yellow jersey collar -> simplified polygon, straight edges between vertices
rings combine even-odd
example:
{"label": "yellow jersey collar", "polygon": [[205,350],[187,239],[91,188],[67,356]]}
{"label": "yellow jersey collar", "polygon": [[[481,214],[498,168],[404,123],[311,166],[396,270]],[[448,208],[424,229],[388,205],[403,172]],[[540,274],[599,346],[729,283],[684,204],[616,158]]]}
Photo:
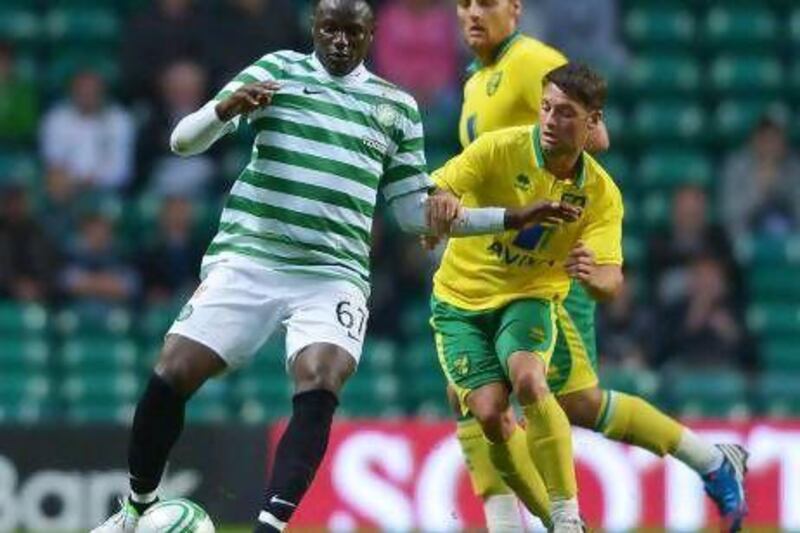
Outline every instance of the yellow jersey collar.
{"label": "yellow jersey collar", "polygon": [[[540,140],[540,129],[538,125],[535,125],[532,129],[532,140],[534,151],[534,163],[537,168],[544,169],[545,167],[545,162]],[[580,157],[577,163],[579,167],[577,174],[577,179],[571,180],[577,188],[582,188],[586,180],[586,153],[582,152]]]}
{"label": "yellow jersey collar", "polygon": [[472,61],[467,68],[468,74],[472,74],[484,67],[497,62],[509,49],[522,35],[519,30],[516,30],[500,43],[497,47],[492,57],[492,59],[489,63],[483,64],[477,57]]}

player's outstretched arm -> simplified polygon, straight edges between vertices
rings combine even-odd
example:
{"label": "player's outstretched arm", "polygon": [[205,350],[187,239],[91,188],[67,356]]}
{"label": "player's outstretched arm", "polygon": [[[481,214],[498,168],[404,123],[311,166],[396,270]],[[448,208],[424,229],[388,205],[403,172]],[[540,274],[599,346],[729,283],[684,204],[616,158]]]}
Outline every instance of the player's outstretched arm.
{"label": "player's outstretched arm", "polygon": [[170,140],[170,145],[173,152],[182,156],[189,156],[204,152],[220,138],[235,129],[236,125],[232,120],[237,117],[270,104],[274,94],[280,87],[278,83],[273,81],[251,83],[241,86],[220,102],[214,101],[209,102],[197,111],[183,118],[173,130]]}
{"label": "player's outstretched arm", "polygon": [[403,231],[424,235],[442,236],[447,235],[455,237],[492,234],[511,229],[521,229],[532,224],[570,222],[578,219],[580,215],[580,208],[566,203],[546,201],[541,201],[519,208],[488,207],[484,208],[464,208],[453,194],[438,190],[429,195],[426,191],[419,190],[394,199],[389,203],[395,217]]}

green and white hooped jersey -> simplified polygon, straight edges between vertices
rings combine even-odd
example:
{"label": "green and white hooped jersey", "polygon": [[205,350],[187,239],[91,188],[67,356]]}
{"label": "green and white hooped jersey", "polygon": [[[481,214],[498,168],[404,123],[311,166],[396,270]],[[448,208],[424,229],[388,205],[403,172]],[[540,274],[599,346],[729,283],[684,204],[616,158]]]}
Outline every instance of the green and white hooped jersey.
{"label": "green and white hooped jersey", "polygon": [[232,187],[221,217],[219,229],[204,258],[204,266],[229,255],[254,257],[279,270],[346,278],[369,295],[369,262],[372,220],[379,187],[387,200],[433,186],[426,170],[422,123],[416,103],[410,95],[369,72],[361,65],[345,77],[331,77],[315,56],[280,50],[266,55],[245,69],[223,88],[213,100],[220,101],[243,84],[271,80],[279,81],[281,87],[268,107],[252,113],[247,117],[256,133],[251,159]]}

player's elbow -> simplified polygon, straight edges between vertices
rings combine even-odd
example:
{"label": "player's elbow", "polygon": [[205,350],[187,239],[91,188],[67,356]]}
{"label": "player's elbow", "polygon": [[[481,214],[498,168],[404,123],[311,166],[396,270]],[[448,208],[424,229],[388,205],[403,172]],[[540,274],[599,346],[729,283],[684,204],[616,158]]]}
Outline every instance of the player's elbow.
{"label": "player's elbow", "polygon": [[195,154],[196,153],[191,147],[191,143],[181,135],[178,127],[172,133],[170,139],[170,149],[175,154],[182,157],[187,157]]}
{"label": "player's elbow", "polygon": [[603,283],[598,287],[596,289],[595,293],[598,300],[603,301],[613,300],[619,293],[622,287],[624,281],[624,277],[620,267],[615,266],[604,268]]}

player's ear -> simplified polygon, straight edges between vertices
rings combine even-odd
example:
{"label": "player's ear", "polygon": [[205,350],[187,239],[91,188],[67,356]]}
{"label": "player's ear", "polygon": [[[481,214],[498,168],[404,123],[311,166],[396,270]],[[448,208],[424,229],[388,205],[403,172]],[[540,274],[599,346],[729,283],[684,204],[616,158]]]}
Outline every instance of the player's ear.
{"label": "player's ear", "polygon": [[518,23],[522,13],[522,0],[509,0],[511,4],[511,9],[517,23]]}
{"label": "player's ear", "polygon": [[597,128],[603,119],[603,110],[591,110],[588,115],[588,125],[589,129],[593,129]]}

